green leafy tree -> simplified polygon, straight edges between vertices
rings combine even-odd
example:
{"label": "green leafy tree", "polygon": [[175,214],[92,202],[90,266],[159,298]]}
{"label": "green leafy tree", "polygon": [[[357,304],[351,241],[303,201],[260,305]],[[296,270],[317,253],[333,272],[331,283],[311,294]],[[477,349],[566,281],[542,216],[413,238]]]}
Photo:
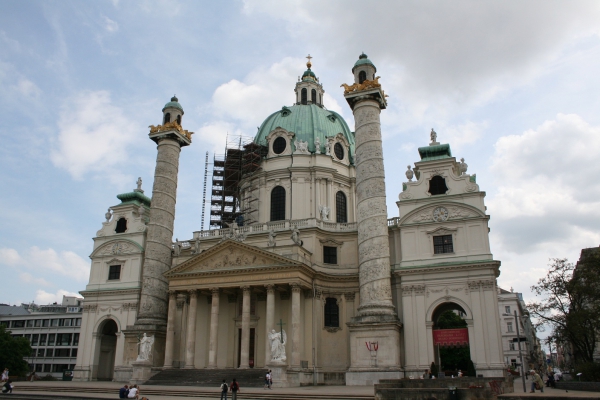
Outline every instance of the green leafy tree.
{"label": "green leafy tree", "polygon": [[[448,347],[439,349],[441,362],[441,368],[449,373],[452,373],[459,369],[466,370],[470,359],[470,351],[469,347]],[[452,310],[448,310],[439,315],[435,325],[438,329],[451,329],[464,328],[468,325],[465,320]]]}
{"label": "green leafy tree", "polygon": [[537,326],[549,325],[552,329],[552,333],[548,339],[554,342],[565,343],[570,343],[574,351],[573,357],[576,362],[593,362],[593,356],[598,338],[598,328],[600,324],[600,252],[591,252],[585,256],[582,251],[582,258],[576,267],[565,259],[552,259],[548,273],[530,288],[537,296],[541,296],[542,300],[527,305],[531,315],[537,319]]}
{"label": "green leafy tree", "polygon": [[0,325],[0,365],[2,368],[8,368],[11,375],[25,376],[29,370],[28,364],[23,358],[31,355],[32,349],[29,342],[26,338],[22,337],[13,338],[8,330],[7,332],[4,325]]}

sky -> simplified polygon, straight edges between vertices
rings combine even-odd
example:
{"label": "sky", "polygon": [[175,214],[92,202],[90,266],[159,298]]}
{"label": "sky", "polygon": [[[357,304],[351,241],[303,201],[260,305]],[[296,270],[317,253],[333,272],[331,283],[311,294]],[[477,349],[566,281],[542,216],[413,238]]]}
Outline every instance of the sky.
{"label": "sky", "polygon": [[546,274],[550,258],[578,259],[580,249],[600,245],[600,112],[600,1],[374,1],[335,0],[141,1],[52,1],[6,0],[0,1],[0,272],[3,278],[0,302],[14,304],[25,302],[49,303],[84,289],[89,276],[92,239],[101,227],[106,209],[119,203],[115,195],[133,190],[138,176],[150,196],[157,148],[148,137],[148,125],[161,123],[163,106],[175,93],[185,111],[183,127],[195,133],[192,145],[182,149],[174,237],[191,240],[193,231],[200,230],[205,154],[223,154],[227,137],[252,136],[268,114],[294,102],[294,84],[305,69],[306,55],[312,55],[313,68],[325,90],[324,106],[341,114],[353,128],[354,122],[339,85],[352,82],[351,68],[362,51],[374,62],[389,105],[381,114],[389,217],[398,216],[397,202],[407,166],[419,160],[417,147],[427,145],[432,127],[442,143],[450,143],[453,155],[464,159],[487,198],[492,253],[502,262],[499,286],[523,293],[526,300],[534,300],[530,287]]}

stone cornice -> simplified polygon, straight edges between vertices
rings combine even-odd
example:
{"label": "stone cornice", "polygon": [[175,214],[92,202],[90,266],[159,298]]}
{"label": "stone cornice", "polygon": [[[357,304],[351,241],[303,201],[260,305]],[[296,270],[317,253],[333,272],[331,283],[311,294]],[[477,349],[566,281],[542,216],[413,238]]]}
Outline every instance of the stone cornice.
{"label": "stone cornice", "polygon": [[93,290],[85,290],[78,292],[85,298],[89,298],[93,297],[109,295],[110,296],[117,295],[119,296],[133,294],[138,295],[141,289],[142,288],[128,288],[124,289],[115,289]]}
{"label": "stone cornice", "polygon": [[400,268],[393,270],[393,274],[397,276],[421,274],[435,272],[446,272],[469,269],[470,270],[476,269],[491,268],[496,271],[496,276],[499,276],[500,261],[491,261],[468,263],[461,263],[459,262],[451,264],[427,265],[415,267]]}

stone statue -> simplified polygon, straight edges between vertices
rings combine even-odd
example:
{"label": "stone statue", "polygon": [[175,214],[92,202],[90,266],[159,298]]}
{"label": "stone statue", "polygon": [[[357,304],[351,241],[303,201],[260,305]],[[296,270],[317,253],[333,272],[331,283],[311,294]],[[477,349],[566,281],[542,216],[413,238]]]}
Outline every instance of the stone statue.
{"label": "stone statue", "polygon": [[327,140],[328,142],[326,146],[326,155],[332,156],[331,155],[331,149],[333,138],[328,138]]}
{"label": "stone statue", "polygon": [[195,239],[194,244],[194,254],[199,254],[200,252],[200,238],[198,235]]}
{"label": "stone statue", "polygon": [[302,242],[299,237],[299,231],[297,226],[294,226],[292,230],[292,233],[291,238],[295,244],[300,245],[302,245]]}
{"label": "stone statue", "polygon": [[176,237],[176,241],[173,244],[173,255],[176,257],[180,256],[182,244]]}
{"label": "stone statue", "polygon": [[271,351],[271,361],[278,361],[282,362],[286,361],[286,356],[285,345],[287,341],[287,336],[285,330],[280,331],[282,332],[277,332],[273,329],[268,336],[270,341]]}
{"label": "stone statue", "polygon": [[430,134],[431,144],[433,144],[437,143],[437,134],[432,127]]}
{"label": "stone statue", "polygon": [[329,207],[325,206],[320,206],[319,210],[320,210],[321,217],[322,221],[329,221],[329,215],[330,211]]}
{"label": "stone statue", "polygon": [[152,346],[154,342],[154,336],[147,336],[145,332],[139,343],[139,351],[138,356],[136,361],[147,361],[150,359]]}
{"label": "stone statue", "polygon": [[308,142],[306,141],[298,140],[298,138],[295,142],[296,152],[295,150],[294,154],[310,154],[308,150]]}
{"label": "stone statue", "polygon": [[143,221],[143,217],[145,213],[145,211],[146,211],[144,206],[142,205],[140,205],[137,211],[140,218],[142,218],[142,223]]}
{"label": "stone statue", "polygon": [[106,222],[109,222],[112,216],[111,209],[109,208],[107,212],[105,214]]}
{"label": "stone statue", "polygon": [[315,154],[321,154],[321,143],[319,138],[318,135],[315,139],[314,143],[315,145]]}
{"label": "stone statue", "polygon": [[269,236],[268,243],[267,242],[268,247],[275,247],[276,245],[276,241],[275,239],[277,235],[273,229],[272,228],[269,232]]}
{"label": "stone statue", "polygon": [[407,179],[408,177],[409,182],[412,181],[413,175],[414,177],[414,173],[411,169],[411,167],[409,164],[407,167],[407,171],[405,172]]}
{"label": "stone statue", "polygon": [[459,165],[459,169],[460,173],[461,176],[466,174],[468,167],[468,165],[464,162],[464,158],[461,158]]}
{"label": "stone statue", "polygon": [[141,177],[138,177],[136,184],[137,184],[137,188],[136,191],[144,192],[143,191],[141,188],[142,184],[142,180]]}

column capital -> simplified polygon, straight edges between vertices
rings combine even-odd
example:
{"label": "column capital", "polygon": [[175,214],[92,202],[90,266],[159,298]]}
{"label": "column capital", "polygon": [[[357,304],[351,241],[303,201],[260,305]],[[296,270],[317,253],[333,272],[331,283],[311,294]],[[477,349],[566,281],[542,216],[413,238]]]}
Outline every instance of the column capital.
{"label": "column capital", "polygon": [[196,289],[190,289],[192,290],[188,290],[188,292],[189,296],[193,298],[198,296],[198,290]]}
{"label": "column capital", "polygon": [[212,294],[213,298],[215,296],[218,296],[220,292],[220,289],[217,287],[214,287],[210,288],[210,290]]}
{"label": "column capital", "polygon": [[268,285],[264,285],[266,289],[268,294],[274,294],[275,288],[276,287],[272,284],[266,284]]}
{"label": "column capital", "polygon": [[290,285],[293,293],[299,293],[301,290],[301,288],[299,284],[295,283],[291,283]]}
{"label": "column capital", "polygon": [[243,289],[244,295],[247,291],[249,293],[251,289],[251,287],[249,286],[241,286],[242,291]]}
{"label": "column capital", "polygon": [[177,291],[175,290],[169,290],[168,293],[170,299],[175,299],[177,295]]}

